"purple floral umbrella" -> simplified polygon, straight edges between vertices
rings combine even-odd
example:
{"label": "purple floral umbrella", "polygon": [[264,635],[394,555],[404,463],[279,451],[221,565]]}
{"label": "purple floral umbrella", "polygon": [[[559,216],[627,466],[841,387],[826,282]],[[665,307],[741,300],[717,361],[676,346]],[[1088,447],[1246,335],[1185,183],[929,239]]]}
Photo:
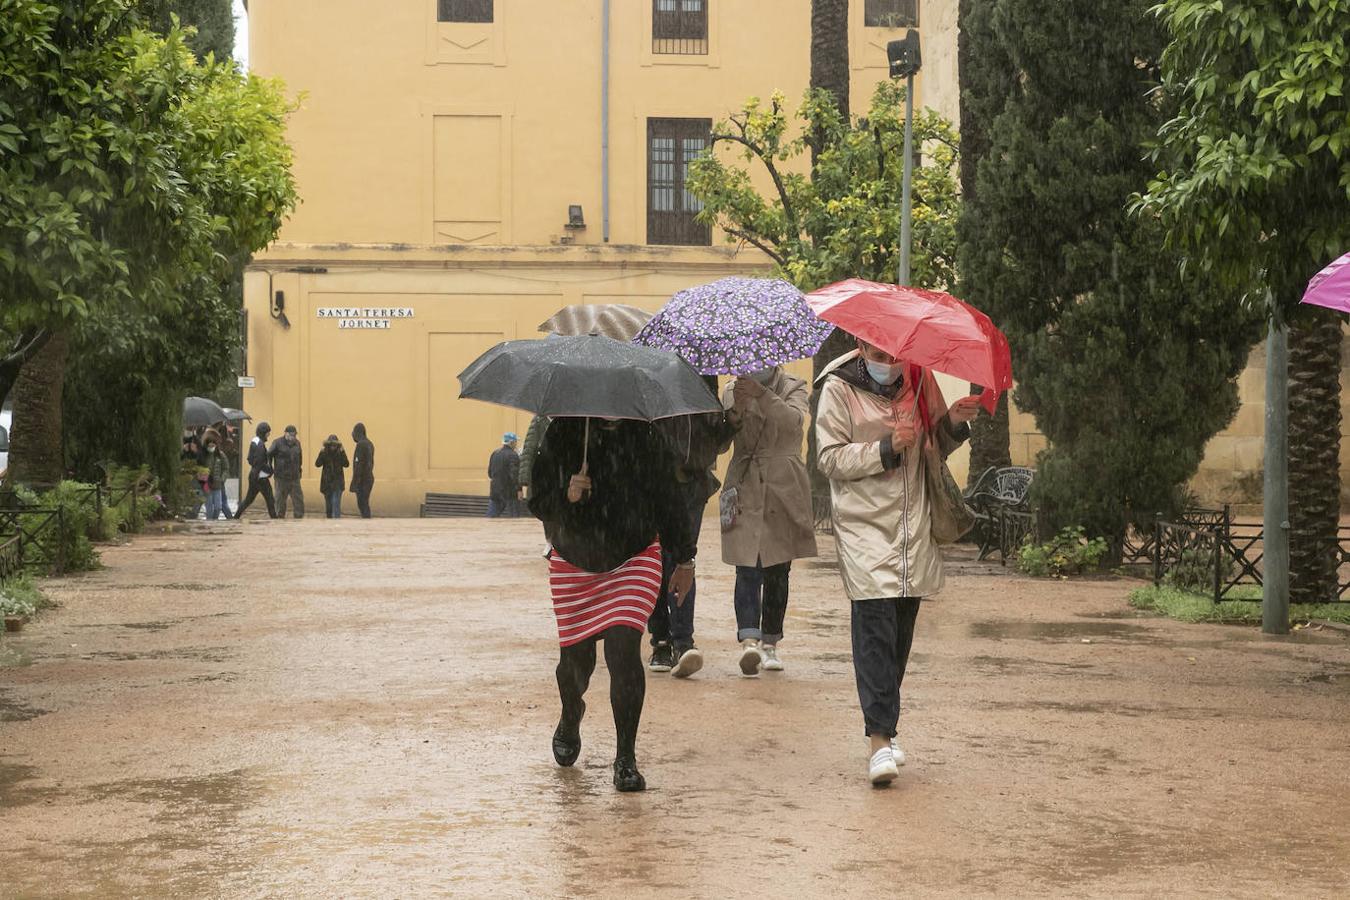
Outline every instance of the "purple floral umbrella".
{"label": "purple floral umbrella", "polygon": [[813,356],[835,327],[814,315],[801,292],[786,281],[732,277],[678,292],[637,335],[632,343],[675,352],[703,375],[742,375]]}

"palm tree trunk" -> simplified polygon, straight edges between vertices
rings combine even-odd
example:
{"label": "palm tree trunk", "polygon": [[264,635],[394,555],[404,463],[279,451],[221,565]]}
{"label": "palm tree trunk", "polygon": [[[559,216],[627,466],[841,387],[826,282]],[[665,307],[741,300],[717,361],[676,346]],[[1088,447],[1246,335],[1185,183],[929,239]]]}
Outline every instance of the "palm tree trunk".
{"label": "palm tree trunk", "polygon": [[[833,95],[842,118],[847,121],[850,114],[850,76],[848,34],[848,0],[811,0],[810,88],[826,90]],[[814,169],[822,136],[818,134],[814,137],[811,149],[811,162]]]}
{"label": "palm tree trunk", "polygon": [[1338,583],[1337,532],[1340,508],[1340,445],[1341,401],[1340,384],[1342,327],[1336,316],[1319,310],[1309,311],[1290,324],[1289,339],[1288,429],[1289,433],[1290,603],[1319,603],[1335,600]]}
{"label": "palm tree trunk", "polygon": [[63,478],[64,460],[62,436],[62,393],[69,347],[69,334],[63,331],[54,333],[41,350],[24,364],[13,389],[13,424],[8,462],[10,483],[27,484],[55,484]]}

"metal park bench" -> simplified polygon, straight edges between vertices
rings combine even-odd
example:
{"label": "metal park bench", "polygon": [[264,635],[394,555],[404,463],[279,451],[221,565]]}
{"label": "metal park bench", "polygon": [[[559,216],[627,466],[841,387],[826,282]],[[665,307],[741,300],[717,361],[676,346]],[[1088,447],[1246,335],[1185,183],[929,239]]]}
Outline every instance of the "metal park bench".
{"label": "metal park bench", "polygon": [[967,504],[975,516],[977,522],[971,534],[979,547],[979,560],[985,559],[997,548],[1003,561],[1015,551],[1021,540],[1031,529],[1032,516],[1029,506],[1029,491],[1034,478],[1034,470],[1024,467],[989,467],[964,495]]}

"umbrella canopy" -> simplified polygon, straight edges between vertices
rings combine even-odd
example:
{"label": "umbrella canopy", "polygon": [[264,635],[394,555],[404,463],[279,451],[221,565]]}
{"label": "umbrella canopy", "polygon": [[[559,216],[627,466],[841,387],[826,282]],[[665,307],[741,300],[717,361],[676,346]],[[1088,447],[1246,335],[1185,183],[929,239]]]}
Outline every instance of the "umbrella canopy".
{"label": "umbrella canopy", "polygon": [[226,418],[225,420],[231,422],[248,421],[252,421],[252,417],[245,411],[233,408],[223,408]]}
{"label": "umbrella canopy", "polygon": [[489,402],[547,416],[624,418],[645,421],[721,410],[721,404],[701,378],[686,362],[672,354],[599,336],[590,335],[504,342],[489,350],[460,374],[461,397]]}
{"label": "umbrella canopy", "polygon": [[1301,303],[1320,306],[1350,314],[1350,252],[1340,257],[1311,278]]}
{"label": "umbrella canopy", "polygon": [[1007,339],[985,314],[945,293],[852,279],[822,288],[809,294],[806,301],[819,316],[899,359],[975,383],[985,388],[981,402],[992,415],[1000,393],[1012,387],[1011,359]]}
{"label": "umbrella canopy", "polygon": [[210,399],[198,397],[187,397],[184,402],[183,424],[188,427],[201,427],[213,425],[226,420],[227,416],[224,409]]}
{"label": "umbrella canopy", "polygon": [[539,332],[569,336],[597,334],[621,341],[630,341],[653,316],[650,312],[626,304],[580,304],[563,308],[538,327]]}
{"label": "umbrella canopy", "polygon": [[727,278],[677,293],[634,339],[636,343],[677,353],[703,375],[725,374],[741,375],[813,356],[834,328],[814,315],[800,291],[783,280]]}

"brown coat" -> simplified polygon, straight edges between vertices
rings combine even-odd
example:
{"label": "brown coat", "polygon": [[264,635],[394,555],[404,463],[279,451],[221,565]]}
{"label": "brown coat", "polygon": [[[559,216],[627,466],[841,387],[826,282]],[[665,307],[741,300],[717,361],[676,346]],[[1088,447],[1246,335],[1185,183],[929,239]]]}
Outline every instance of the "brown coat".
{"label": "brown coat", "polygon": [[[729,565],[768,566],[817,555],[809,479],[802,457],[803,432],[809,419],[809,394],[806,382],[778,370],[762,395],[749,405],[743,414],[741,428],[734,440],[734,450],[723,489],[736,488],[740,513],[734,525],[722,533],[723,561]],[[730,384],[723,395],[724,406],[730,409],[734,402]]]}

